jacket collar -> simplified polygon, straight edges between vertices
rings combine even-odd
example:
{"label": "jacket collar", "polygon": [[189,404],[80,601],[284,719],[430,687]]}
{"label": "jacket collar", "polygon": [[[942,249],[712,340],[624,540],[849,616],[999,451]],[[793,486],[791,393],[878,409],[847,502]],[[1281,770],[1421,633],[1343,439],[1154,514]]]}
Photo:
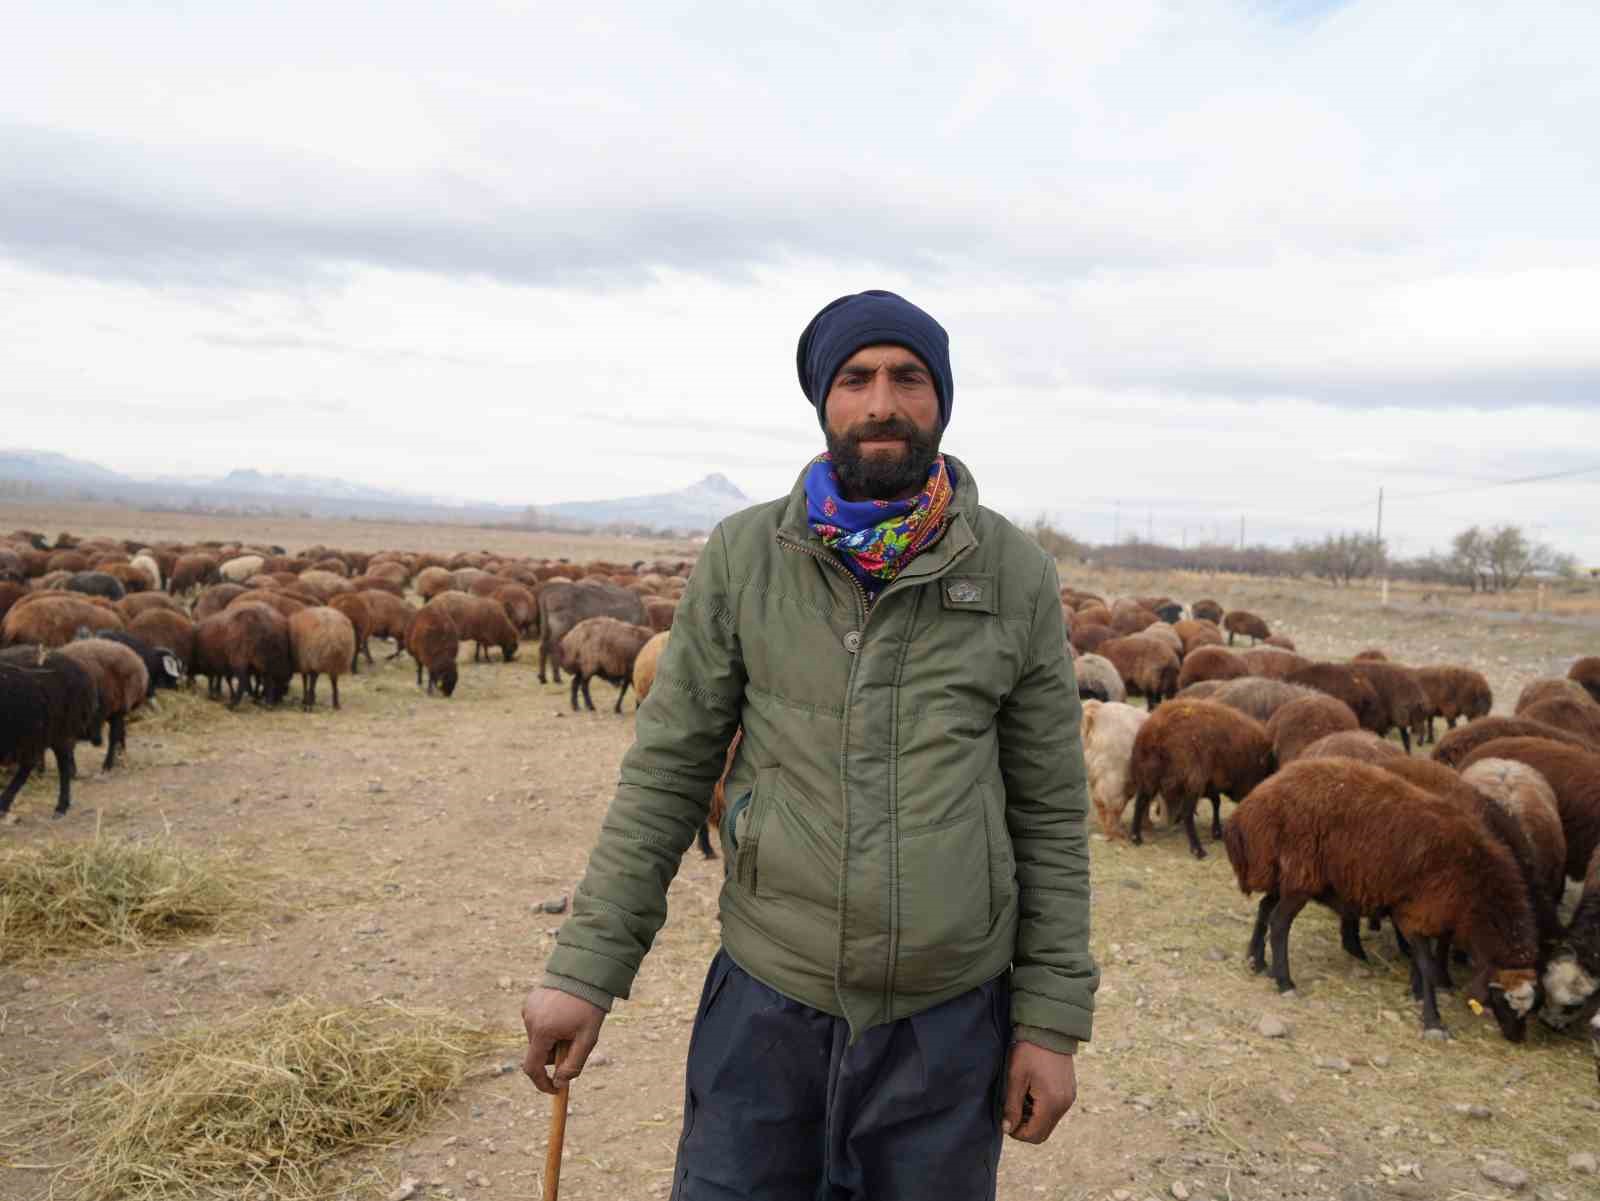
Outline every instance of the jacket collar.
{"label": "jacket collar", "polygon": [[[909,563],[896,579],[911,579],[935,575],[947,567],[959,556],[978,545],[975,529],[975,515],[979,504],[978,489],[970,469],[961,460],[945,451],[946,461],[954,468],[957,486],[949,508],[947,527],[944,534]],[[812,547],[831,555],[832,551],[811,529],[807,518],[806,469],[802,469],[784,507],[777,534],[781,540]]]}

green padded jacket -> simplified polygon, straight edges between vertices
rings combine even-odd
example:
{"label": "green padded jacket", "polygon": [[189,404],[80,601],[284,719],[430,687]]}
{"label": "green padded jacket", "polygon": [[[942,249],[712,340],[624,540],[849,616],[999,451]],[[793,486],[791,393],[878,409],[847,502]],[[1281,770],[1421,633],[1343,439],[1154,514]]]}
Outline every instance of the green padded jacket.
{"label": "green padded jacket", "polygon": [[1015,1036],[1066,1052],[1090,1035],[1098,972],[1088,949],[1090,892],[1080,706],[1065,637],[1055,563],[1004,518],[980,506],[972,473],[952,458],[958,480],[947,529],[868,605],[863,589],[807,525],[803,475],[788,497],[739,512],[713,531],[684,594],[650,694],[637,713],[635,742],[622,761],[619,786],[547,967],[546,983],[603,1005],[628,994],[638,967],[665,918],[667,888],[702,822],[732,734],[741,724],[745,733],[725,790],[731,804],[720,834],[729,865],[720,900],[723,946],[742,968],[780,993],[848,1021],[853,1034],[939,1004],[1010,969]]}

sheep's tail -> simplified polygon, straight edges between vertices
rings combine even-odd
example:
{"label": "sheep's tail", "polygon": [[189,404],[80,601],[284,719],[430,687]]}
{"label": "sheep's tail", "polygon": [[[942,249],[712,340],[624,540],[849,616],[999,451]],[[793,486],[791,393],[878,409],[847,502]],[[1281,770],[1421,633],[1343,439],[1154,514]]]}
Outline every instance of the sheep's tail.
{"label": "sheep's tail", "polygon": [[1224,828],[1224,842],[1227,855],[1242,893],[1249,896],[1252,891],[1248,884],[1249,876],[1248,871],[1249,863],[1247,837],[1239,813],[1235,812]]}

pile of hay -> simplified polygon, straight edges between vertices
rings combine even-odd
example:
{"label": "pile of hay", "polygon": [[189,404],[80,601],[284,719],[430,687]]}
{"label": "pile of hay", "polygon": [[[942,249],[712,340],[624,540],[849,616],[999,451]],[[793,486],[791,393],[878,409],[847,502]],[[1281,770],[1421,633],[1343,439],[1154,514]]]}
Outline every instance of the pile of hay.
{"label": "pile of hay", "polygon": [[480,1030],[448,1014],[407,1010],[381,1002],[338,1010],[301,999],[174,1037],[136,1056],[123,1070],[69,1099],[64,1108],[70,1140],[84,1149],[59,1180],[85,1201],[153,1201],[157,1198],[263,1197],[302,1201],[339,1193],[318,1180],[330,1160],[349,1151],[390,1146],[430,1115],[464,1078],[474,1060],[512,1043],[511,1035]]}
{"label": "pile of hay", "polygon": [[140,950],[153,943],[213,931],[253,906],[253,874],[231,856],[198,854],[166,843],[142,843],[97,837],[89,842],[0,851],[0,964],[97,949]]}

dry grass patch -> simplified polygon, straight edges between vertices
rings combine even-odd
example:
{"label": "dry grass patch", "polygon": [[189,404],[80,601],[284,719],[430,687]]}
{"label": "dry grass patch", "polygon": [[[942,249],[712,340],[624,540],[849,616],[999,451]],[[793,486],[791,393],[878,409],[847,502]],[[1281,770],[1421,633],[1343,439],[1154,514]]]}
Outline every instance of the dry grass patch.
{"label": "dry grass patch", "polygon": [[478,1059],[515,1042],[508,1033],[482,1030],[446,1013],[408,1010],[384,1003],[334,1009],[302,998],[215,1025],[194,1028],[143,1051],[109,1076],[65,1098],[57,1117],[73,1152],[55,1183],[83,1201],[252,1197],[265,1201],[307,1201],[343,1194],[343,1184],[326,1179],[329,1161],[352,1150],[390,1147],[432,1115]]}
{"label": "dry grass patch", "polygon": [[231,855],[190,852],[165,842],[142,843],[97,836],[90,841],[0,851],[0,965],[88,951],[138,952],[158,943],[216,931],[255,907],[255,874]]}

